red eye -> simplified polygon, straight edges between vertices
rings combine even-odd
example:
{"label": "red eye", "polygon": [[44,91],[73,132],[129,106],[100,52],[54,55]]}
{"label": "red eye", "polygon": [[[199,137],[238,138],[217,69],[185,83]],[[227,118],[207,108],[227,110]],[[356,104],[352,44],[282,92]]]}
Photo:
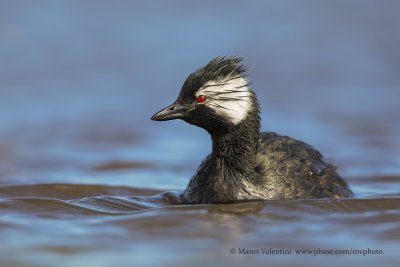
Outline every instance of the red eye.
{"label": "red eye", "polygon": [[206,98],[205,96],[201,95],[197,97],[197,102],[200,103],[205,102]]}

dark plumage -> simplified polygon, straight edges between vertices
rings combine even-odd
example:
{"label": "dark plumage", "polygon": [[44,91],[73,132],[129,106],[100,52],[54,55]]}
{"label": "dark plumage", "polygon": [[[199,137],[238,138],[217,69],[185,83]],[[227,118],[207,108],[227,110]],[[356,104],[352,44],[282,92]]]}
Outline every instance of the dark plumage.
{"label": "dark plumage", "polygon": [[189,123],[203,128],[210,133],[212,140],[212,153],[204,159],[197,171],[190,181],[183,195],[183,202],[188,204],[209,203],[227,203],[241,201],[267,199],[295,199],[352,197],[352,193],[345,181],[338,175],[334,167],[324,161],[322,155],[314,148],[306,143],[270,132],[260,133],[259,105],[256,96],[249,87],[246,77],[245,69],[240,63],[242,59],[234,57],[217,57],[206,65],[190,75],[186,80],[176,101],[170,106],[153,115],[152,120],[162,120],[181,119]]}

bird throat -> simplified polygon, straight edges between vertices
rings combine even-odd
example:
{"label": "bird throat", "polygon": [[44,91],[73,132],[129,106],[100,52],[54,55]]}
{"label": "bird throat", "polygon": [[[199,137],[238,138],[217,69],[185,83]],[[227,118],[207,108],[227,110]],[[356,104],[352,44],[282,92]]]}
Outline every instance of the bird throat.
{"label": "bird throat", "polygon": [[244,174],[254,170],[255,163],[258,146],[259,134],[259,126],[260,124],[257,113],[257,119],[253,120],[245,120],[234,127],[227,133],[214,133],[211,135],[212,139],[212,152],[211,156],[213,161],[218,161],[218,165],[223,166],[222,169],[226,169],[230,171],[236,170]]}

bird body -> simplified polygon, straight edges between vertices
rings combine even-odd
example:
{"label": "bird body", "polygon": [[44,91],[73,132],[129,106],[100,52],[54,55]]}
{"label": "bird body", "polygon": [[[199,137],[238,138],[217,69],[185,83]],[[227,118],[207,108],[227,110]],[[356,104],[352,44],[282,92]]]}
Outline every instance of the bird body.
{"label": "bird body", "polygon": [[206,65],[190,75],[186,80],[176,101],[168,107],[155,114],[151,119],[160,121],[175,119],[181,119],[189,123],[205,129],[210,133],[212,140],[212,152],[203,161],[192,178],[183,194],[183,202],[187,204],[214,203],[230,203],[239,201],[323,198],[337,197],[351,197],[352,193],[345,181],[339,176],[332,165],[324,161],[322,155],[310,145],[286,136],[281,136],[272,132],[260,132],[259,104],[255,94],[250,88],[246,76],[245,68],[240,64],[241,59],[234,57],[217,57]]}

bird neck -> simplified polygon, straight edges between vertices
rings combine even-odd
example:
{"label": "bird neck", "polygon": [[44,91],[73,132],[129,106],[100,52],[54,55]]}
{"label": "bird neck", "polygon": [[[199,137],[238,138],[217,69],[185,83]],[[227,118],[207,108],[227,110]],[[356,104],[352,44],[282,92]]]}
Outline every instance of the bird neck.
{"label": "bird neck", "polygon": [[212,160],[217,161],[217,165],[227,167],[228,170],[237,170],[244,174],[254,170],[255,162],[258,146],[260,123],[260,119],[258,114],[258,110],[254,110],[241,122],[237,125],[232,127],[229,131],[221,133],[212,133]]}

